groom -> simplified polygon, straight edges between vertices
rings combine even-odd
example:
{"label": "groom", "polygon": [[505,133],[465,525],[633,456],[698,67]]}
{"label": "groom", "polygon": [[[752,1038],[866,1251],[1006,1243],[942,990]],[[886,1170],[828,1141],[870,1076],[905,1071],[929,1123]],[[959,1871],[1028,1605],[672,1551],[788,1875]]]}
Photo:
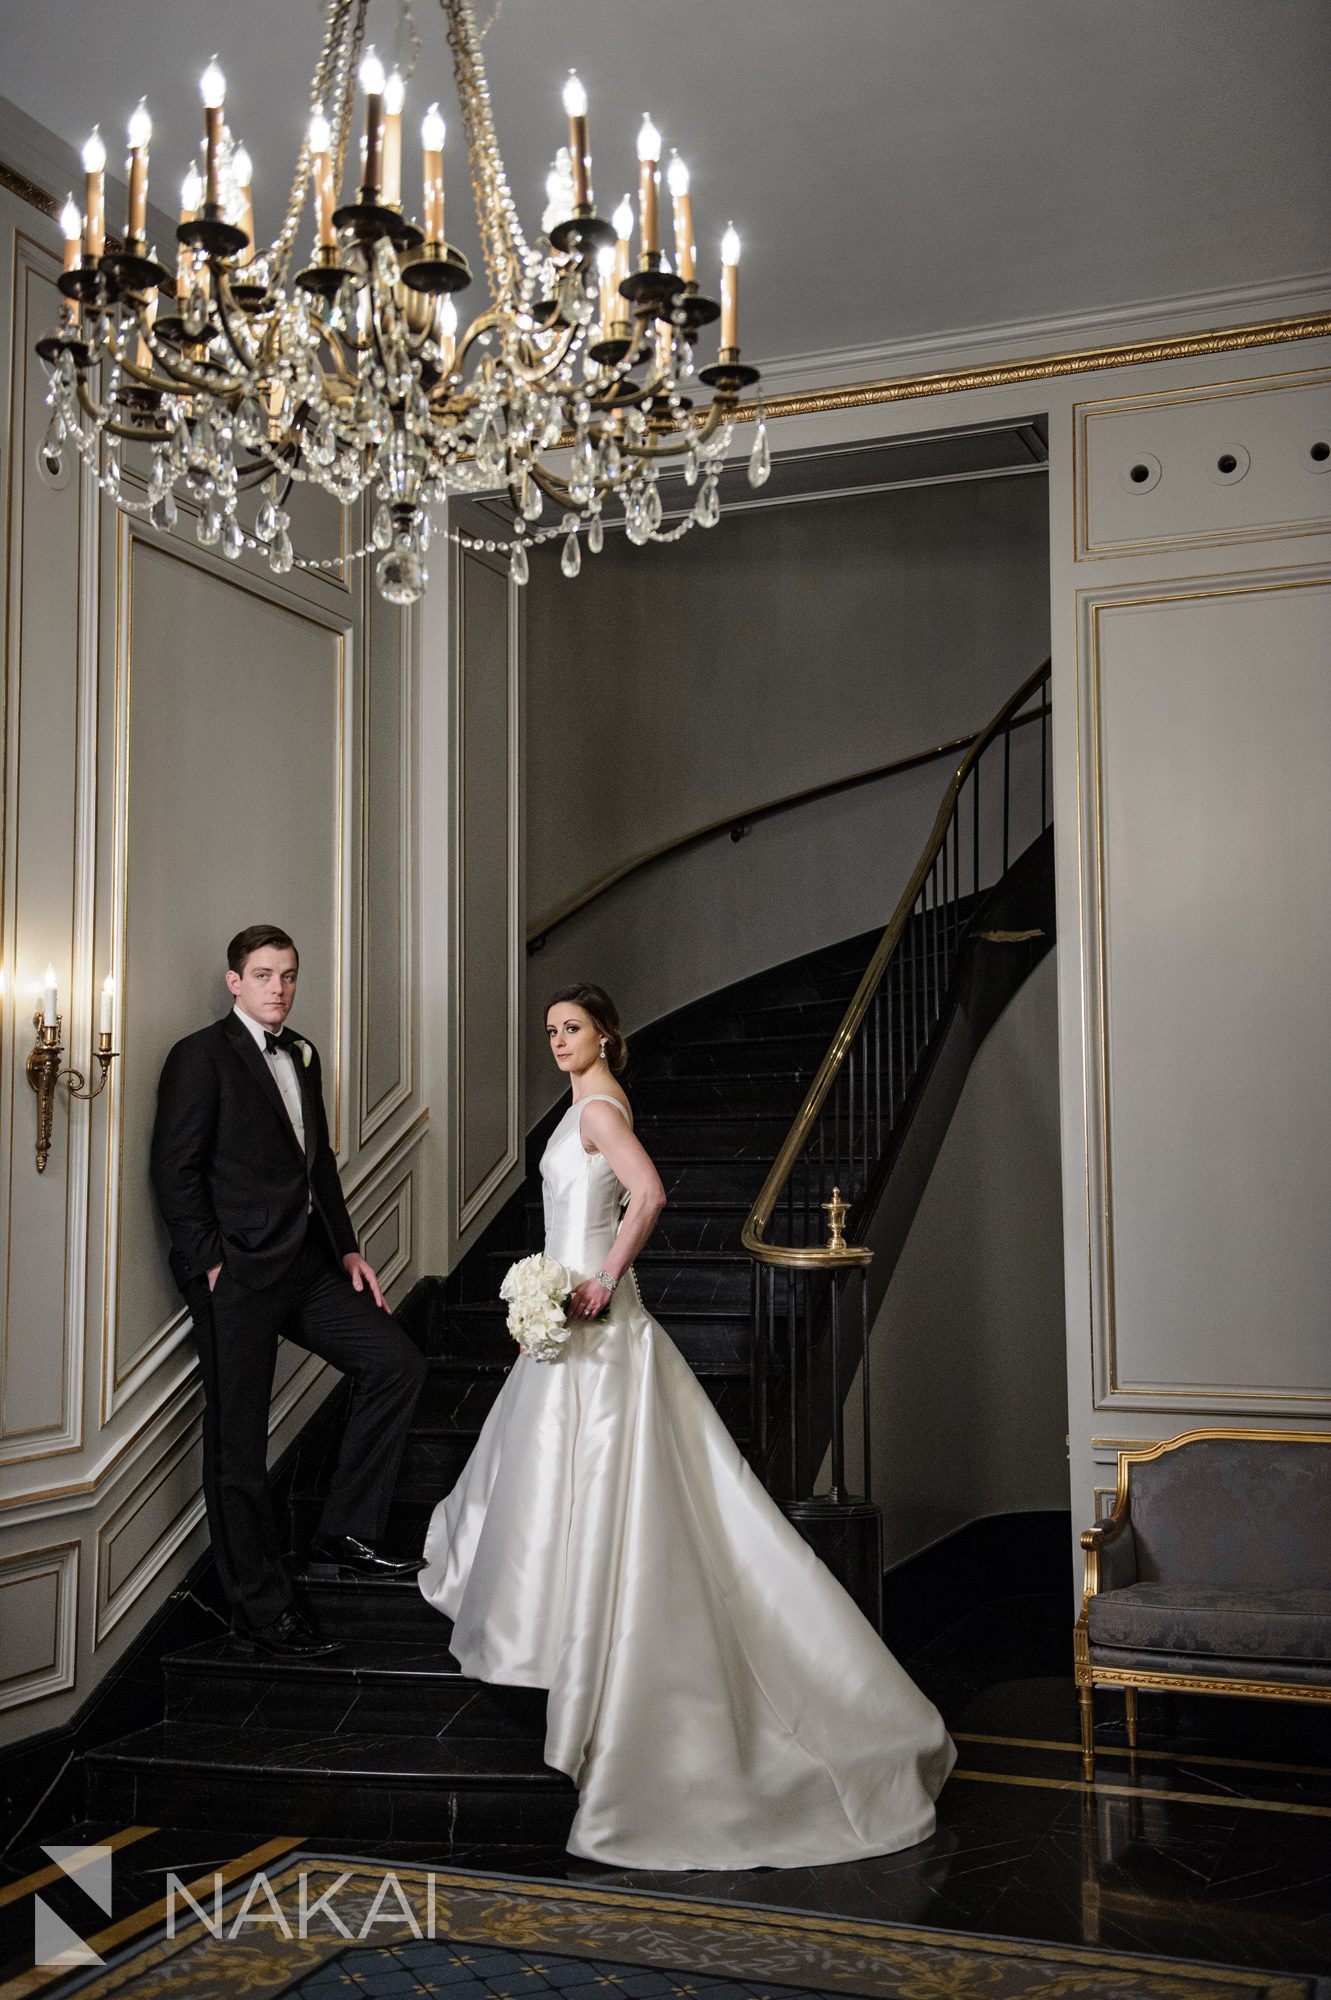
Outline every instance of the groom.
{"label": "groom", "polygon": [[391,1557],[381,1546],[394,1480],[427,1364],[385,1305],[376,1274],[359,1254],[329,1141],[317,1051],[283,1025],[294,1001],[300,959],[290,936],[273,925],[252,925],[228,944],[226,984],[235,1003],[226,1017],[175,1044],[162,1071],[151,1157],[152,1180],[170,1238],[170,1265],[191,1312],[204,1389],[204,1492],[213,1545],[237,1637],[246,1648],[293,1660],[337,1652],[299,1614],[279,1551],[266,1478],[267,1419],[278,1340],[283,1335],[329,1361],[353,1379],[352,1400],[335,1473],[311,1552],[315,1559],[373,1578],[412,1575],[421,1561]]}

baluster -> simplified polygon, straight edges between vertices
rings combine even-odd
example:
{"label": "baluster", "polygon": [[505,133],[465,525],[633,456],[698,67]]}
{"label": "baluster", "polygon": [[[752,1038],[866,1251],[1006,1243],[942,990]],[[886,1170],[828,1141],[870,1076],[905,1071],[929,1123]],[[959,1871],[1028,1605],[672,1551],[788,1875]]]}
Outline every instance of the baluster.
{"label": "baluster", "polygon": [[874,1079],[875,1161],[882,1157],[883,1145],[882,1108],[882,1049],[881,1026],[882,984],[881,980],[873,998]]}
{"label": "baluster", "polygon": [[796,1308],[796,1272],[792,1269],[787,1274],[788,1397],[788,1417],[790,1460],[790,1497],[799,1498],[799,1411],[800,1389],[799,1354]]}
{"label": "baluster", "polygon": [[860,1289],[862,1418],[863,1496],[866,1502],[872,1500],[872,1456],[870,1361],[871,1330],[868,1317],[867,1266],[860,1266]]}
{"label": "baluster", "polygon": [[841,1380],[839,1362],[840,1349],[839,1290],[836,1276],[833,1272],[829,1278],[830,1298],[829,1302],[832,1394],[831,1425],[831,1467],[832,1485],[830,1498],[838,1504],[845,1499],[844,1433],[844,1409],[840,1392]]}
{"label": "baluster", "polygon": [[1004,726],[1003,735],[1003,809],[1002,832],[1002,874],[1006,874],[1009,863],[1010,783],[1011,724]]}
{"label": "baluster", "polygon": [[954,803],[951,822],[953,845],[953,865],[952,869],[954,910],[953,919],[953,947],[955,955],[959,949],[962,922],[960,868],[960,796]]}

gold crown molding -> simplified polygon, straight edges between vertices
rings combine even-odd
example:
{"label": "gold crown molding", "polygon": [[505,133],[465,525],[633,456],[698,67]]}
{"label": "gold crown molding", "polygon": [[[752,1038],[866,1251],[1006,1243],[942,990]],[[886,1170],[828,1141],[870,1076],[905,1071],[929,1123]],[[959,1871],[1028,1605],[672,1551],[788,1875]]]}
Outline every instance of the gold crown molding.
{"label": "gold crown molding", "polygon": [[17,170],[0,159],[0,186],[53,220],[58,217],[59,209],[55,199]]}
{"label": "gold crown molding", "polygon": [[[768,418],[808,416],[1135,366],[1279,344],[1331,335],[1331,311],[1097,348],[1082,349],[917,376],[904,376],[842,387],[764,398],[761,405]],[[734,412],[734,422],[755,421],[759,403],[743,403]]]}

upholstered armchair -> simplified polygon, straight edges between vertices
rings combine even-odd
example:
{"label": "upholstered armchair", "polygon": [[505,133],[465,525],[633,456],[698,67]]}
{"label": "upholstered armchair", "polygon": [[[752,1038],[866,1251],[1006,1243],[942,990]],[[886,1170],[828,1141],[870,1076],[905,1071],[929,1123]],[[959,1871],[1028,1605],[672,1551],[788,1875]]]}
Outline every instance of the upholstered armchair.
{"label": "upholstered armchair", "polygon": [[1142,1449],[1119,1452],[1116,1502],[1110,1516],[1081,1534],[1085,1563],[1084,1598],[1073,1638],[1084,1775],[1094,1777],[1094,1688],[1101,1684],[1124,1688],[1129,1746],[1136,1748],[1138,1689],[1182,1690],[1300,1701],[1331,1701],[1331,1433],[1212,1430],[1192,1431]]}

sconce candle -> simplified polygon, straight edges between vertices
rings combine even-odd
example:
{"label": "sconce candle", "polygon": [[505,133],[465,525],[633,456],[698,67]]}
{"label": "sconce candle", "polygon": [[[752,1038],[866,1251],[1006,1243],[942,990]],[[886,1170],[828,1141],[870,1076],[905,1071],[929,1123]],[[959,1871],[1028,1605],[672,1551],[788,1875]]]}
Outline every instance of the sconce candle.
{"label": "sconce candle", "polygon": [[226,85],[225,76],[214,56],[203,73],[200,86],[205,112],[205,155],[204,197],[207,208],[216,209],[219,205],[220,152]]}
{"label": "sconce candle", "polygon": [[86,178],[86,252],[89,261],[102,257],[105,248],[104,181],[106,150],[98,129],[95,127],[84,147],[82,157]]}
{"label": "sconce candle", "polygon": [[[203,193],[203,183],[196,167],[191,166],[182,181],[180,221],[183,226],[195,219]],[[193,253],[189,246],[181,243],[177,258],[177,294],[182,310],[189,297],[193,286],[194,268]]]}
{"label": "sconce candle", "polygon": [[572,166],[574,211],[590,206],[589,166],[586,91],[576,73],[571,72],[562,92],[563,104],[569,123],[569,149]]}
{"label": "sconce candle", "polygon": [[108,975],[103,984],[100,997],[99,1031],[104,1036],[110,1036],[113,1031],[115,984],[114,975]]}
{"label": "sconce candle", "polygon": [[616,291],[616,249],[610,245],[605,245],[598,251],[597,264],[599,291],[599,316],[602,338],[608,338],[610,326],[624,317],[625,304]]}
{"label": "sconce candle", "polygon": [[146,232],[146,199],[148,168],[148,149],[153,125],[145,103],[142,98],[129,120],[128,137],[130,148],[127,235],[131,240],[142,241]]}
{"label": "sconce candle", "polygon": [[56,973],[53,965],[48,963],[44,976],[43,987],[43,1022],[46,1027],[54,1027],[58,1019],[58,997]]}
{"label": "sconce candle", "polygon": [[387,206],[401,207],[401,191],[402,111],[405,97],[405,85],[399,72],[394,70],[389,76],[384,87],[383,100],[385,115],[383,145],[382,200]]}
{"label": "sconce candle", "polygon": [[442,158],[445,139],[445,122],[440,114],[438,104],[431,103],[421,125],[421,140],[423,151],[423,218],[426,240],[432,243],[442,242],[444,231],[444,200]]}

